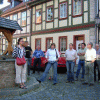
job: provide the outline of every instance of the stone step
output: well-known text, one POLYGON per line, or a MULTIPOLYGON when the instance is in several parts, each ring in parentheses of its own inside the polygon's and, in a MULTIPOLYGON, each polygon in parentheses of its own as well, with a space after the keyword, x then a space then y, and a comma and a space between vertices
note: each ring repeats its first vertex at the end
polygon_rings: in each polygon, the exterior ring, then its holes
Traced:
POLYGON ((0 98, 4 97, 13 96, 19 96, 27 93, 38 88, 40 86, 38 81, 33 77, 31 77, 29 81, 26 83, 27 89, 22 89, 18 87, 10 88, 0 89, 0 98))

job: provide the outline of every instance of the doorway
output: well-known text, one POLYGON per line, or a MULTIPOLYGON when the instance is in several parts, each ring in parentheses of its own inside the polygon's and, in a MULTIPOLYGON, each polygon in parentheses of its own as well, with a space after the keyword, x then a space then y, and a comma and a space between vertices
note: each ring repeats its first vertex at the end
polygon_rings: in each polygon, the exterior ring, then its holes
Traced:
MULTIPOLYGON (((85 42, 84 41, 85 36, 83 35, 74 35, 74 41, 73 39, 74 48, 77 52, 81 47, 81 43, 85 42)), ((79 59, 79 55, 77 61, 76 59, 76 64, 78 64, 79 59)))

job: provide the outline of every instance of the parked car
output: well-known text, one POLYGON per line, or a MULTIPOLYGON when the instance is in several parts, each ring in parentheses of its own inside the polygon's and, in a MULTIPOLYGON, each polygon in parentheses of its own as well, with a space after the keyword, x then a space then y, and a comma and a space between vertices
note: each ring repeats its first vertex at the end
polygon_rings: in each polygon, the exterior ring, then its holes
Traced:
MULTIPOLYGON (((65 57, 60 57, 58 60, 58 66, 57 67, 60 72, 64 71, 64 72, 68 71, 66 69, 66 62, 65 57)), ((45 69, 46 65, 48 61, 47 62, 47 58, 43 57, 41 57, 41 68, 44 69, 45 69)), ((34 58, 32 58, 32 61, 31 66, 33 66, 34 62, 34 58)), ((46 53, 45 50, 44 53, 46 53)), ((37 65, 38 67, 38 64, 37 65)))

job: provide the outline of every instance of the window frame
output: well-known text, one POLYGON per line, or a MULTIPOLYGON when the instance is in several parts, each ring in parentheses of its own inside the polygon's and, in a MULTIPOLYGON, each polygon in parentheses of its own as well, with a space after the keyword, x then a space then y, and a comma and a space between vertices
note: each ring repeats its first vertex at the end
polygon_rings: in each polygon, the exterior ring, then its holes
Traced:
POLYGON ((23 27, 27 26, 27 15, 27 11, 25 11, 21 12, 21 26, 23 27), (22 13, 24 13, 22 12, 26 12, 26 25, 22 25, 22 13))
POLYGON ((11 7, 13 8, 15 4, 14 0, 12 0, 12 1, 11 5, 12 3, 11 7))
POLYGON ((75 15, 73 13, 74 11, 73 10, 74 6, 73 8, 74 0, 72 0, 72 17, 78 17, 83 15, 83 0, 81 2, 81 10, 82 10, 81 14, 75 15))
POLYGON ((40 40, 40 50, 41 48, 41 38, 35 38, 35 50, 36 48, 36 44, 37 40, 40 40))
POLYGON ((13 17, 14 22, 15 21, 16 21, 18 20, 18 15, 17 14, 14 14, 13 17), (17 19, 15 20, 14 20, 14 16, 16 15, 17 17, 17 19))
POLYGON ((29 0, 23 0, 23 2, 29 2, 29 0))
POLYGON ((39 23, 36 22, 36 21, 37 18, 35 13, 35 24, 41 24, 42 23, 42 9, 38 9, 37 11, 36 9, 36 12, 40 10, 41 10, 41 22, 39 23))
POLYGON ((46 44, 45 48, 46 46, 45 50, 47 51, 47 41, 48 39, 52 39, 52 44, 53 42, 53 37, 46 37, 46 44))
POLYGON ((8 16, 5 18, 10 20, 10 16, 8 16))
POLYGON ((63 2, 59 3, 59 20, 63 20, 68 18, 68 5, 66 0, 65 2, 63 2), (60 8, 61 10, 60 5, 63 4, 66 3, 66 9, 67 7, 66 12, 67 13, 65 18, 60 18, 60 8))
POLYGON ((54 6, 52 4, 51 6, 47 6, 46 9, 46 22, 53 22, 54 20, 54 6), (47 20, 47 9, 52 7, 53 9, 53 19, 50 21, 47 20))
POLYGON ((59 53, 60 51, 62 55, 65 51, 61 51, 60 48, 60 42, 61 44, 60 39, 62 38, 66 38, 66 51, 67 49, 67 36, 59 36, 59 43, 58 41, 59 45, 58 43, 59 47, 59 53))

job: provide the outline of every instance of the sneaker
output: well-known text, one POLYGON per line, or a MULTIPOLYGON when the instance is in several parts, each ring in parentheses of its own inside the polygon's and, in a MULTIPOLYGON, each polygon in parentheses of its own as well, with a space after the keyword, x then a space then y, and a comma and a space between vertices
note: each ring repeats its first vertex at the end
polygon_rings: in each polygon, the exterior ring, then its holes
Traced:
POLYGON ((42 82, 40 80, 36 80, 40 83, 42 82))
POLYGON ((71 82, 67 80, 66 83, 67 83, 71 82))
POLYGON ((89 86, 94 86, 94 84, 92 83, 90 83, 89 86))
POLYGON ((56 83, 52 84, 54 85, 58 84, 56 83))
POLYGON ((98 82, 100 83, 100 79, 98 82))
POLYGON ((73 81, 71 81, 71 83, 76 83, 73 81))
POLYGON ((78 81, 78 78, 75 78, 75 81, 78 81))
POLYGON ((89 85, 87 84, 89 83, 86 82, 82 83, 82 85, 89 85))
POLYGON ((81 78, 81 81, 84 81, 84 78, 81 78))

